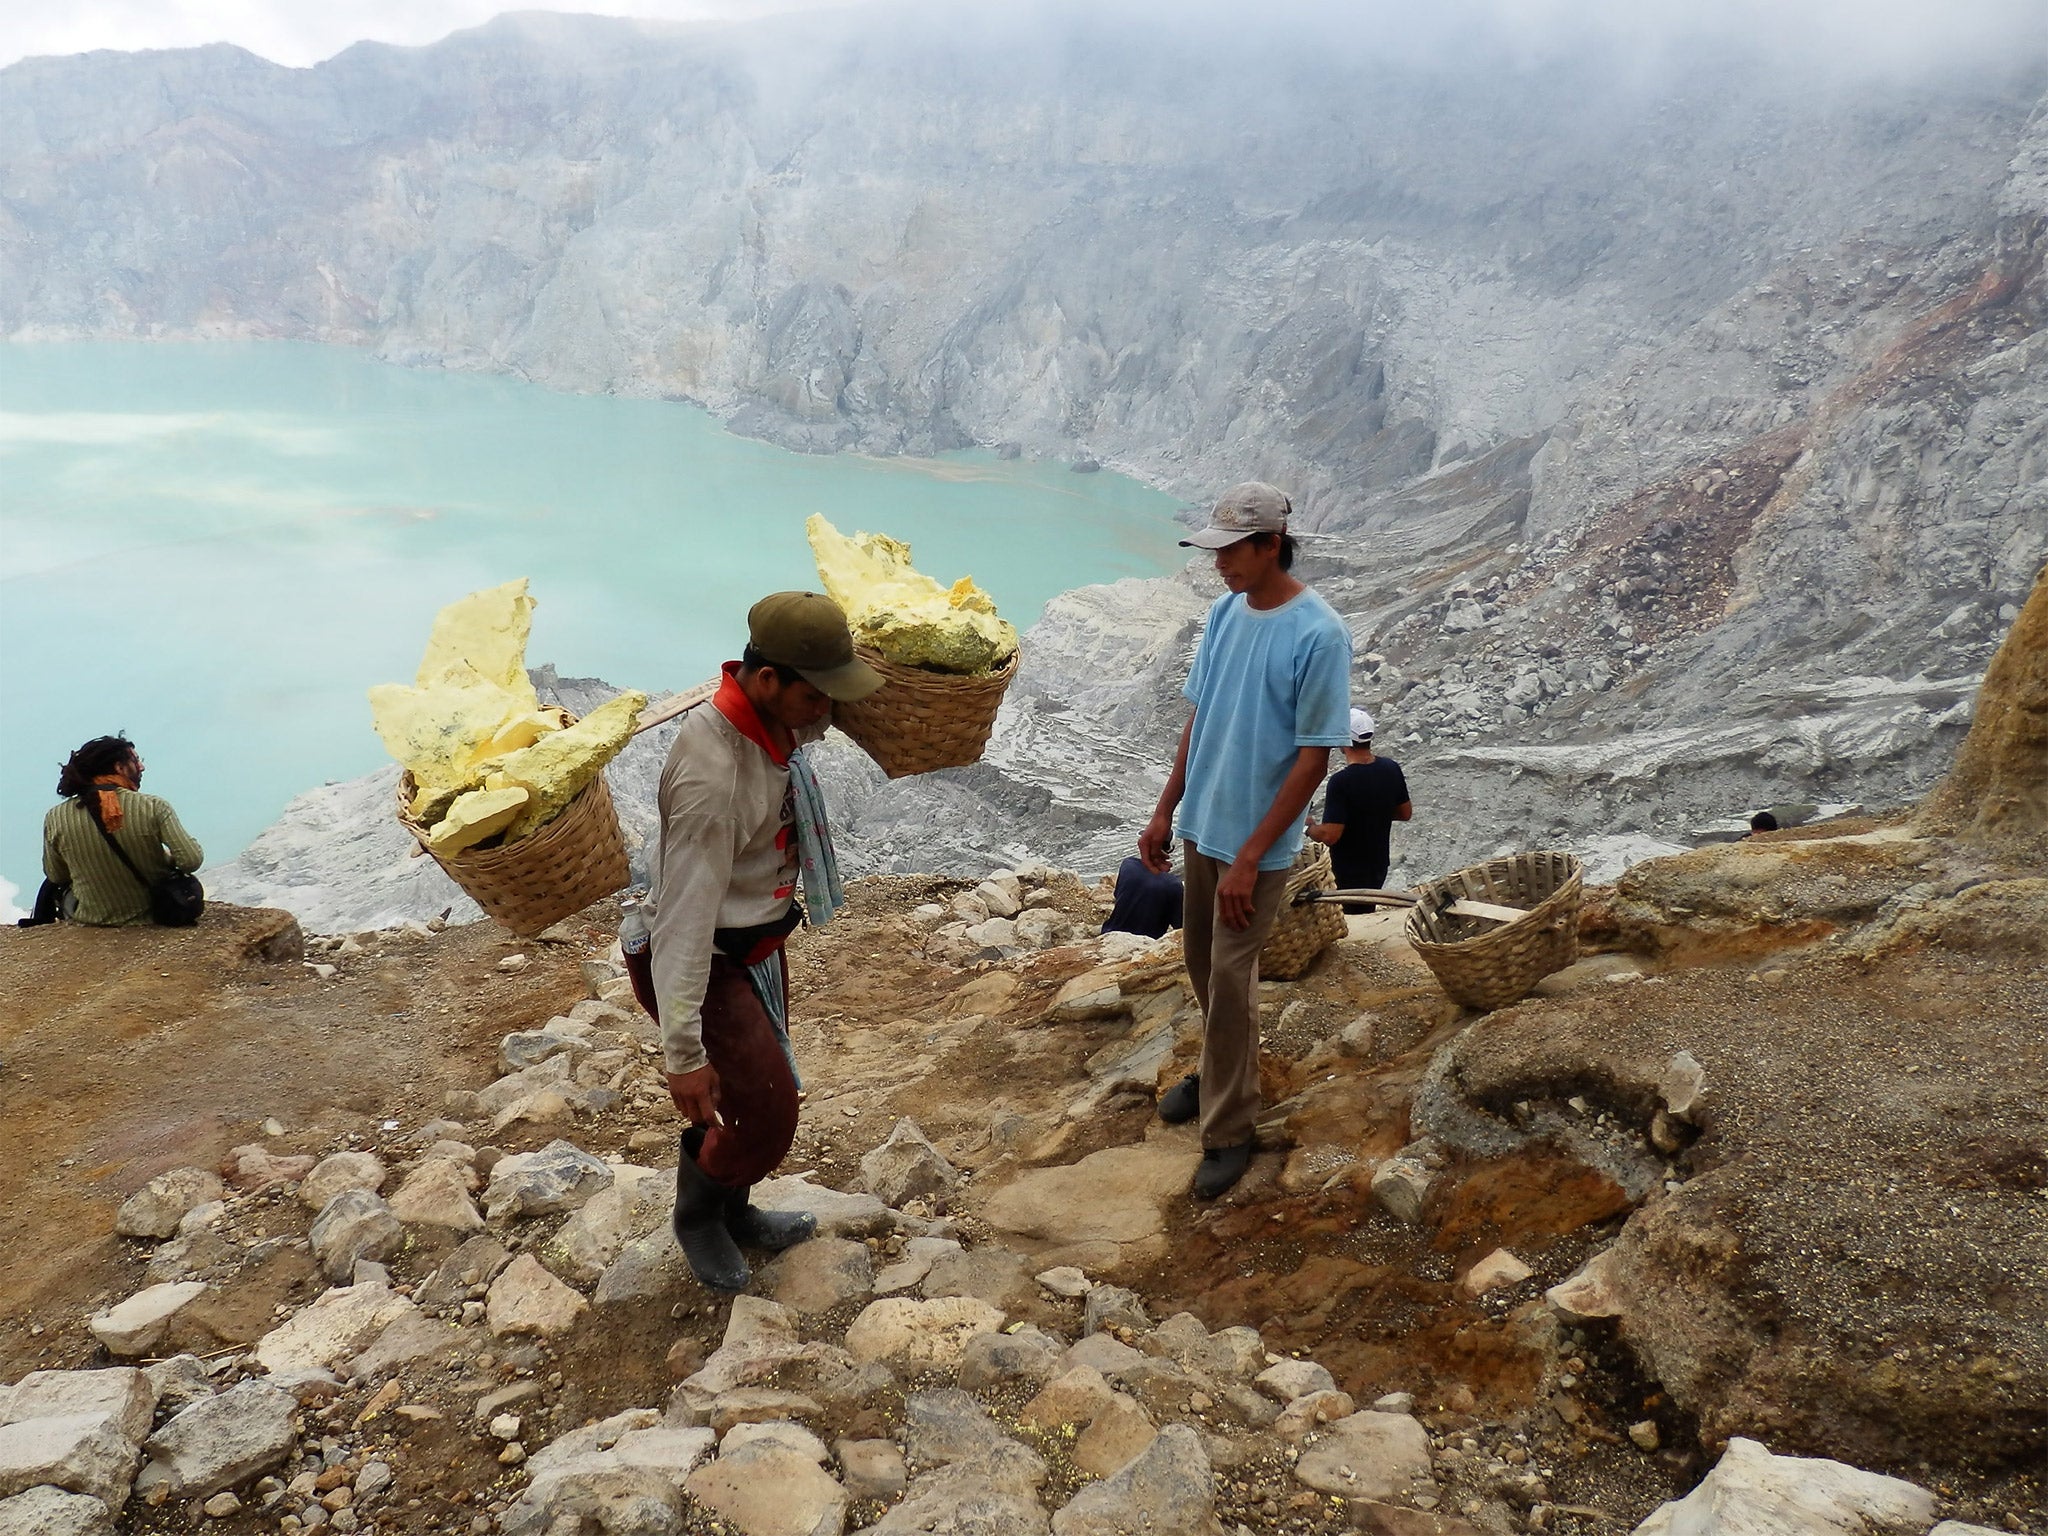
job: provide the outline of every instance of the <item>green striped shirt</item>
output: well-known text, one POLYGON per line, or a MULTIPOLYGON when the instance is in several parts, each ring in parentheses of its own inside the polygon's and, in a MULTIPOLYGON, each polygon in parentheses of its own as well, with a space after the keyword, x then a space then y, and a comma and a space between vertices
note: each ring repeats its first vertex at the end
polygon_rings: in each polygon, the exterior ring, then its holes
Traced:
MULTIPOLYGON (((70 886, 76 909, 66 915, 79 922, 98 925, 124 925, 150 922, 149 893, 110 848, 90 812, 76 800, 66 799, 45 814, 42 864, 46 878, 70 886)), ((124 821, 114 837, 140 873, 154 882, 173 870, 195 872, 204 859, 200 845, 185 831, 169 802, 151 795, 119 789, 124 821)))

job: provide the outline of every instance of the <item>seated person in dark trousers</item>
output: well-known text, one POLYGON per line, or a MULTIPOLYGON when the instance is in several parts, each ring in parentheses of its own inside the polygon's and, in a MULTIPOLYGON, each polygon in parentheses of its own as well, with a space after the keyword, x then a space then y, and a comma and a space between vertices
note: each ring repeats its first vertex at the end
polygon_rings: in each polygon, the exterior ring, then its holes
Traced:
POLYGON ((1346 765, 1327 782, 1323 820, 1309 824, 1308 836, 1329 847, 1338 889, 1384 889, 1390 861, 1390 829, 1393 822, 1412 820, 1413 809, 1404 775, 1397 761, 1376 755, 1371 747, 1376 722, 1367 710, 1353 707, 1350 712, 1351 741, 1345 751, 1346 765))
POLYGON ((1184 886, 1180 876, 1170 871, 1158 873, 1148 870, 1140 857, 1132 856, 1123 859, 1116 878, 1112 911, 1102 925, 1101 933, 1126 932, 1157 939, 1171 929, 1181 928, 1183 922, 1184 886))

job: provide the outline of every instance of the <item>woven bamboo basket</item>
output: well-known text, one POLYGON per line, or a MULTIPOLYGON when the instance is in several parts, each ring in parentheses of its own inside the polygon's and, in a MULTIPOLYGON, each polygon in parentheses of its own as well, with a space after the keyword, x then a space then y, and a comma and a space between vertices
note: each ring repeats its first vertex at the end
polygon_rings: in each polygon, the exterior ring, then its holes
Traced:
POLYGON ((1339 906, 1322 903, 1296 904, 1298 895, 1334 886, 1334 875, 1329 853, 1321 844, 1307 843, 1290 874, 1278 921, 1259 955, 1258 972, 1263 979, 1291 980, 1300 976, 1330 946, 1347 934, 1346 922, 1339 906))
POLYGON ((401 776, 398 792, 398 820, 490 917, 525 939, 629 884, 630 870, 616 810, 602 771, 561 812, 527 836, 499 847, 467 850, 442 857, 427 846, 427 831, 407 814, 415 788, 409 772, 401 776))
POLYGON ((1015 652, 995 672, 978 678, 942 673, 891 663, 871 647, 856 646, 858 656, 886 678, 885 686, 863 701, 834 705, 833 722, 869 754, 891 779, 974 763, 982 757, 1004 693, 1017 672, 1018 656, 1015 652))
POLYGON ((1483 1010, 1502 1007, 1526 996, 1540 979, 1576 961, 1578 950, 1578 918, 1582 889, 1582 870, 1578 857, 1557 851, 1534 851, 1471 866, 1423 886, 1406 924, 1408 938, 1448 996, 1461 1004, 1483 1010), (1444 909, 1460 898, 1523 908, 1528 915, 1506 923, 1451 915, 1444 909))

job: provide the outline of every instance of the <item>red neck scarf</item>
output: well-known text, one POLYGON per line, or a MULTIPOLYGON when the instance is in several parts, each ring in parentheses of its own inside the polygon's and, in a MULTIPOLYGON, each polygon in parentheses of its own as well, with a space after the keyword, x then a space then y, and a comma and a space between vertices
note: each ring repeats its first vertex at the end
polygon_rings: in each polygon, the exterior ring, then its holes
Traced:
POLYGON ((740 734, 763 750, 777 766, 788 767, 789 751, 777 745, 755 707, 738 682, 739 663, 728 661, 722 668, 722 679, 712 700, 713 705, 740 734))
POLYGON ((110 832, 119 831, 124 819, 124 812, 118 791, 124 788, 133 791, 138 789, 137 777, 132 769, 120 769, 96 777, 91 783, 97 797, 100 823, 110 832))

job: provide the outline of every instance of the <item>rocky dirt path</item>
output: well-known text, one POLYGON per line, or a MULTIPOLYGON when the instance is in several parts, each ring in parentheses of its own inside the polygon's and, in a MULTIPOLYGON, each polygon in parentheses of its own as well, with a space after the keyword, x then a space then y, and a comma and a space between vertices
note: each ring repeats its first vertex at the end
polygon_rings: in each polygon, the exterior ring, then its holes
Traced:
MULTIPOLYGON (((690 1280, 664 1228, 676 1126, 600 910, 528 945, 488 929, 358 936, 297 959, 275 915, 221 910, 193 934, 0 933, 5 1110, 30 1150, 5 1168, 0 1490, 88 1486, 71 1530, 184 1531, 495 1532, 1057 1532, 1333 1532, 1626 1532, 1710 1471, 1712 1498, 1790 1478, 1839 1483, 1841 1519, 1918 1536, 1941 1514, 2048 1531, 2048 1502, 2027 1459, 2039 1422, 2027 1333, 2048 1311, 2025 1277, 2042 1118, 2018 1082, 2037 1067, 2039 1000, 2012 964, 1968 949, 2001 909, 1984 881, 1909 909, 1892 899, 1927 872, 1851 841, 1770 885, 1772 922, 1843 939, 1809 956, 1758 925, 1754 956, 1719 931, 1712 967, 1611 953, 1551 980, 1543 997, 1479 1020, 1448 1005, 1385 920, 1364 921, 1299 982, 1265 986, 1265 1149, 1241 1187, 1212 1207, 1186 1199, 1194 1140, 1153 1117, 1153 1096, 1191 1063, 1195 1022, 1173 949, 1090 940, 1096 897, 1068 875, 1030 874, 997 892, 921 877, 862 882, 844 919, 794 945, 795 1038, 809 1094, 797 1148, 762 1200, 815 1213, 822 1233, 727 1301, 690 1280), (1869 1442, 1753 1337, 1757 1325, 1862 1346, 1911 1320, 1858 1290, 1881 1271, 1915 1294, 1962 1253, 2009 1276, 1893 1369, 1920 1388, 1866 1464, 1922 1484, 1767 1454, 1869 1442), (1978 1171, 1942 1233, 1907 1224, 1869 1253, 1832 1230, 1881 1172, 1891 1214, 1933 1218, 1958 1166, 1978 1171), (1993 1390, 2007 1435, 1935 1433, 1943 1396, 1993 1390), (1789 1203, 1739 1194, 1805 1146, 1826 1162, 1789 1203), (1846 1049, 1863 1053, 1834 1098, 1797 1085, 1846 1049), (1688 1242, 1747 1254, 1735 1267, 1674 1259, 1688 1242), (1859 1145, 1858 1115, 1881 1111, 1898 1136, 1859 1145), (1856 1031, 1910 992, 1890 1034, 1856 1031), (1911 1145, 1929 1147, 1927 1180, 1900 1167, 1911 1145), (1972 902, 1969 923, 1942 930, 1943 903, 1972 902), (1818 1270, 1802 1254, 1811 1230, 1830 1232, 1818 1270), (59 1419, 90 1440, 51 1450, 59 1419), (1971 1022, 1942 1040, 1943 1007, 1971 1022)), ((1596 921, 1650 949, 1697 874, 1626 884, 1596 921)))

